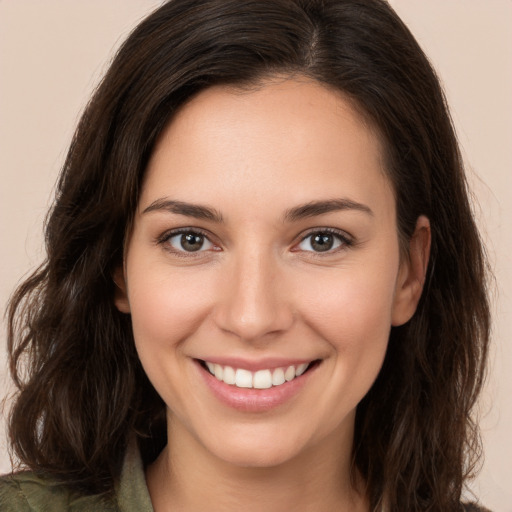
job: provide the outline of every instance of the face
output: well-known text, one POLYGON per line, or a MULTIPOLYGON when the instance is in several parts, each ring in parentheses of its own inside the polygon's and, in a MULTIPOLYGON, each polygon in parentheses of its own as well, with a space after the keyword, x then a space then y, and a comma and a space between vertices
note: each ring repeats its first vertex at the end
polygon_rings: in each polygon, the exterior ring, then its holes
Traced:
MULTIPOLYGON (((187 437, 197 449, 230 463, 247 466, 266 466, 284 463, 321 446, 336 450, 352 441, 355 408, 372 385, 383 362, 391 326, 406 322, 413 313, 421 291, 428 241, 423 234, 412 247, 411 258, 400 258, 393 191, 384 170, 379 139, 344 97, 314 82, 291 80, 272 81, 249 92, 218 86, 204 91, 183 107, 162 135, 150 160, 126 253, 117 305, 120 310, 131 314, 136 347, 146 373, 167 406, 171 435, 187 437)), ((428 233, 428 226, 420 221, 417 233, 428 233)))

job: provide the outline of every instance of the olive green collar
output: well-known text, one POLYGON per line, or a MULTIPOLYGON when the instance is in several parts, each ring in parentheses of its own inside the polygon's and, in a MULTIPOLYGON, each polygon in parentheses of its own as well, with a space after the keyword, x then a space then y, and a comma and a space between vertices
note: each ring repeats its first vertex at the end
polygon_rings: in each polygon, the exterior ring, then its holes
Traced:
POLYGON ((154 512, 146 483, 144 469, 139 449, 134 439, 129 445, 126 452, 117 492, 117 500, 119 508, 121 512, 154 512))

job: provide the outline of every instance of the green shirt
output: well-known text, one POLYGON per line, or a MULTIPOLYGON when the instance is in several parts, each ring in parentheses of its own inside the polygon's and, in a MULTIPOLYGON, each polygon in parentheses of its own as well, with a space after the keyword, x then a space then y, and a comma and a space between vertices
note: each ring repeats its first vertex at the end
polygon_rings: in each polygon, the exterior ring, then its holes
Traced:
POLYGON ((136 447, 132 446, 128 449, 124 462, 120 482, 113 497, 108 499, 97 496, 84 496, 70 490, 64 485, 41 478, 30 472, 22 472, 14 475, 0 477, 0 512, 59 512, 63 511, 78 512, 154 512, 146 484, 141 457, 136 447))
MULTIPOLYGON (((98 496, 83 496, 71 491, 64 485, 40 478, 30 472, 24 472, 9 476, 0 477, 0 512, 60 512, 64 511, 75 512, 154 512, 146 484, 142 461, 138 450, 134 444, 129 447, 125 458, 120 481, 113 498, 106 499, 98 496)), ((463 509, 467 512, 490 512, 474 505, 466 504, 463 509)))

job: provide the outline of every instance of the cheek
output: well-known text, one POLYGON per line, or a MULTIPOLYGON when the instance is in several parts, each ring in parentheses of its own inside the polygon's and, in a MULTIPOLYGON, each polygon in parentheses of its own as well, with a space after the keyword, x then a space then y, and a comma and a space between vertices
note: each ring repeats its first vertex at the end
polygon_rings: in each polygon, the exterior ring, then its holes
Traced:
POLYGON ((204 277, 185 272, 172 272, 167 265, 158 265, 156 261, 154 265, 145 265, 143 273, 131 272, 128 291, 135 344, 138 355, 146 374, 165 403, 172 404, 173 411, 178 415, 187 409, 187 403, 190 399, 188 393, 184 395, 182 378, 190 369, 186 364, 187 358, 183 357, 186 343, 196 332, 208 314, 210 300, 205 290, 204 277))
POLYGON ((369 272, 366 266, 359 271, 344 269, 335 272, 329 271, 329 279, 324 280, 319 277, 306 279, 301 290, 309 290, 303 297, 302 319, 318 341, 329 346, 330 356, 325 361, 325 370, 329 376, 325 383, 324 391, 317 401, 318 410, 330 411, 323 427, 327 431, 339 424, 353 411, 372 386, 382 366, 387 348, 391 326, 391 316, 394 287, 394 274, 388 269, 387 273, 377 272, 369 272))
POLYGON ((156 265, 146 265, 144 275, 131 274, 129 290, 130 305, 135 342, 140 353, 147 345, 174 348, 194 332, 207 314, 210 300, 205 291, 211 288, 205 280, 206 276, 198 272, 174 272, 156 265))
POLYGON ((363 270, 358 273, 341 271, 335 276, 331 275, 325 283, 317 279, 305 284, 305 289, 309 290, 309 296, 305 298, 304 314, 308 322, 315 325, 316 329, 324 333, 326 340, 332 340, 333 344, 341 344, 340 349, 344 345, 363 344, 372 340, 387 339, 391 325, 391 316, 394 292, 394 281, 393 276, 363 270), (369 276, 370 272, 377 276, 369 276))
POLYGON ((312 280, 309 284, 310 296, 303 310, 305 322, 329 344, 333 357, 332 376, 331 385, 341 387, 346 395, 345 399, 354 407, 368 391, 378 374, 385 356, 391 327, 391 318, 394 290, 394 275, 388 268, 387 272, 370 271, 368 266, 360 271, 338 272, 336 276, 332 276, 327 286, 321 286, 321 280, 312 280))

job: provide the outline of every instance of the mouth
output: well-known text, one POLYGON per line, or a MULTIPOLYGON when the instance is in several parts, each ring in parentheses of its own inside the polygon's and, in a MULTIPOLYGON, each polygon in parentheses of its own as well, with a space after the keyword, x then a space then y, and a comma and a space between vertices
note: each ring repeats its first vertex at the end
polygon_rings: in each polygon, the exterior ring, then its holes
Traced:
POLYGON ((273 388, 277 388, 294 381, 320 364, 320 360, 314 360, 306 363, 292 364, 276 368, 260 369, 256 371, 251 371, 247 369, 210 362, 209 361, 197 360, 203 369, 207 371, 219 381, 236 388, 263 390, 273 388))
POLYGON ((317 368, 321 365, 322 359, 308 361, 302 360, 291 361, 271 360, 257 362, 253 361, 243 361, 235 359, 220 361, 211 361, 199 359, 194 359, 206 388, 222 403, 232 409, 245 413, 265 413, 293 403, 294 398, 301 394, 301 390, 312 380, 317 368))

